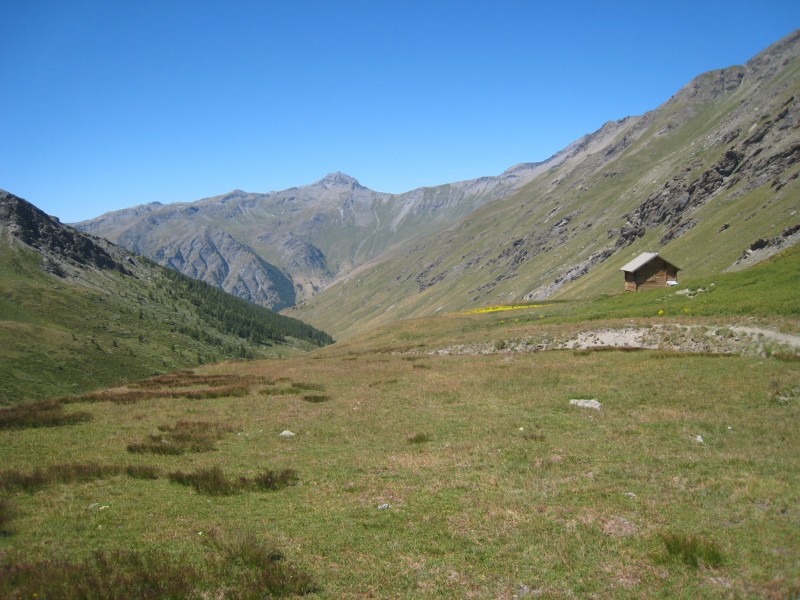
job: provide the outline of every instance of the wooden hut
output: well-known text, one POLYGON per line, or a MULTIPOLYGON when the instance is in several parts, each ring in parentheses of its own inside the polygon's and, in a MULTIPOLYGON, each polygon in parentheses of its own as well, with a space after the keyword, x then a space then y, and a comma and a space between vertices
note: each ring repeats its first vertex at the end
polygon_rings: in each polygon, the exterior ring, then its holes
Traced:
POLYGON ((625 276, 625 291, 636 291, 646 289, 665 287, 672 285, 677 285, 677 274, 680 269, 657 254, 659 253, 644 252, 621 268, 625 276))

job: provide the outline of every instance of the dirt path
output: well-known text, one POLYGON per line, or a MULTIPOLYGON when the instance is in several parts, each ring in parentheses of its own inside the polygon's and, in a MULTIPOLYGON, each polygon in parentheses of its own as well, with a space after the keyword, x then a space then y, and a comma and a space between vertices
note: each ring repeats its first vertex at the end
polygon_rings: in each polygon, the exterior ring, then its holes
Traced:
POLYGON ((655 349, 684 352, 704 352, 755 355, 767 355, 779 353, 800 355, 800 336, 759 327, 741 326, 658 324, 648 327, 608 328, 581 332, 569 339, 563 340, 535 337, 470 344, 459 344, 431 351, 430 354, 485 354, 508 353, 563 349, 622 348, 655 349))
POLYGON ((772 330, 760 328, 739 326, 730 327, 733 331, 745 334, 757 336, 763 336, 772 340, 795 348, 800 349, 800 336, 796 335, 782 333, 772 330))

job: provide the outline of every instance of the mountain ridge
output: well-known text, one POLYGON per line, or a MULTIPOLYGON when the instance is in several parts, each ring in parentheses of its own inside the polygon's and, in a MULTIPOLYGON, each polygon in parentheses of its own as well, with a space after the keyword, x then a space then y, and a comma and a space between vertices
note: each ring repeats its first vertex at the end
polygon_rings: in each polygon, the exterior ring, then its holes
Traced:
POLYGON ((331 173, 311 184, 261 194, 238 190, 192 202, 161 205, 146 204, 104 214, 97 218, 75 224, 80 230, 107 238, 133 251, 186 274, 199 278, 252 301, 278 310, 308 299, 353 269, 367 262, 383 251, 423 231, 434 231, 491 200, 505 196, 538 174, 544 163, 521 163, 499 175, 412 190, 401 194, 377 192, 362 186, 355 177, 339 172, 331 173), (247 256, 248 268, 238 270, 237 275, 257 283, 244 290, 225 280, 231 264, 244 261, 247 256), (222 248, 214 240, 222 238, 229 240, 229 248, 222 248), (203 259, 206 255, 220 257, 212 265, 203 259), (290 280, 294 288, 293 295, 285 284, 290 280))
POLYGON ((600 129, 579 139, 556 155, 560 162, 512 196, 479 208, 450 229, 417 242, 404 257, 401 253, 360 272, 358 278, 342 282, 291 311, 313 322, 336 327, 338 335, 348 335, 391 320, 466 309, 473 306, 620 292, 616 269, 640 252, 658 250, 689 267, 684 276, 703 275, 728 269, 758 239, 774 238, 800 221, 797 201, 800 113, 797 97, 800 91, 800 32, 794 32, 745 64, 700 74, 659 107, 643 115, 607 122, 600 129))
MULTIPOLYGON (((239 192, 154 209, 135 207, 142 215, 132 217, 113 213, 79 224, 80 228, 103 236, 167 264, 197 241, 199 228, 220 229, 292 282, 294 292, 277 301, 261 289, 247 299, 298 313, 338 333, 392 319, 495 302, 543 299, 566 293, 612 292, 611 272, 634 252, 662 248, 673 251, 697 273, 715 272, 730 266, 755 239, 773 237, 792 224, 789 209, 797 178, 798 108, 798 32, 794 32, 741 65, 701 73, 653 111, 608 122, 540 163, 520 163, 498 175, 419 189, 395 195, 368 190, 347 174, 333 172, 312 184, 264 194, 239 192), (713 234, 716 247, 697 251, 713 234), (763 214, 753 209, 768 196, 763 214)), ((222 280, 216 268, 196 259, 191 266, 197 276, 212 282, 222 280)), ((229 265, 232 257, 207 244, 199 254, 220 254, 229 265)))

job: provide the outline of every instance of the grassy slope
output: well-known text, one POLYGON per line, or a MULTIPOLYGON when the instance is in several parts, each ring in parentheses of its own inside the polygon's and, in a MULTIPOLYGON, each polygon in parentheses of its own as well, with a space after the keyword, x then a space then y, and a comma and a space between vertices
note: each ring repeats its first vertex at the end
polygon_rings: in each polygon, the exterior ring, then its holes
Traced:
MULTIPOLYGON (((289 312, 330 332, 340 338, 403 318, 432 315, 442 311, 455 311, 488 304, 519 302, 527 294, 550 284, 570 268, 613 245, 627 214, 685 169, 689 183, 717 163, 723 150, 742 141, 750 121, 744 120, 745 131, 732 144, 709 143, 709 135, 745 106, 760 117, 753 118, 756 125, 779 114, 797 86, 800 64, 788 67, 782 79, 744 83, 739 90, 717 101, 671 100, 641 122, 644 129, 638 137, 625 127, 613 142, 635 139, 611 160, 604 159, 605 148, 575 165, 569 162, 541 176, 513 196, 484 206, 451 228, 364 269, 289 312), (512 270, 501 252, 510 250, 514 242, 532 234, 542 236, 541 251, 525 258, 512 270), (572 220, 559 236, 545 234, 558 220, 573 214, 572 220), (768 105, 758 106, 757 100, 773 89, 778 90, 768 105), (428 282, 438 276, 442 277, 425 289, 418 281, 428 282), (786 80, 793 82, 788 89, 782 87, 786 80)), ((683 268, 682 279, 692 279, 718 273, 733 263, 757 238, 778 236, 785 227, 798 223, 797 198, 800 193, 799 163, 781 176, 789 183, 777 191, 769 180, 749 189, 746 181, 725 189, 691 215, 699 224, 663 247, 658 243, 667 230, 667 225, 649 228, 645 236, 593 268, 589 273, 557 290, 553 298, 585 298, 622 290, 621 266, 642 251, 658 251, 683 268)), ((526 242, 525 247, 534 252, 538 243, 526 242)))
MULTIPOLYGON (((796 282, 800 253, 794 250, 752 270, 715 278, 713 290, 673 304, 659 291, 491 314, 453 315, 403 322, 299 358, 227 363, 202 368, 202 374, 229 374, 224 383, 239 382, 237 396, 178 398, 176 384, 166 379, 130 389, 147 391, 134 402, 114 403, 115 391, 78 400, 62 410, 91 413, 92 419, 71 426, 0 431, 0 488, 6 500, 6 537, 0 536, 0 563, 28 564, 50 555, 56 541, 59 555, 78 562, 94 550, 159 550, 200 561, 210 553, 208 539, 254 535, 275 545, 320 587, 314 598, 363 598, 513 597, 531 592, 547 597, 788 597, 800 590, 800 515, 797 510, 800 464, 800 362, 759 357, 676 355, 657 352, 551 352, 480 356, 436 356, 423 353, 446 342, 500 339, 545 331, 553 336, 605 325, 607 316, 657 322, 656 307, 674 308, 684 323, 697 321, 681 309, 686 301, 705 319, 727 322, 756 318, 799 330, 796 282), (218 467, 227 477, 251 479, 265 469, 295 469, 298 484, 273 492, 246 489, 229 495, 207 495, 170 481, 168 473, 218 467), (144 480, 113 473, 92 481, 43 484, 35 494, 14 485, 13 472, 75 464, 150 467, 157 479, 144 480), (204 423, 219 436, 214 451, 179 455, 129 453, 125 448, 163 434, 182 420, 204 423), (604 407, 598 412, 569 405, 571 398, 597 398, 604 407), (298 434, 290 440, 277 435, 286 428, 298 434), (665 539, 683 546, 670 554, 665 539), (413 348, 417 355, 395 353, 413 348)), ((188 389, 201 390, 203 378, 187 379, 188 389)))
POLYGON ((312 346, 306 342, 269 345, 225 332, 219 322, 203 313, 202 290, 189 291, 187 286, 200 287, 187 279, 183 287, 159 269, 142 263, 134 268, 137 277, 125 277, 116 272, 86 271, 91 285, 72 284, 43 272, 36 253, 17 244, 4 243, 0 258, 0 364, 0 403, 8 404, 97 388, 229 357, 263 357, 295 354, 312 346))

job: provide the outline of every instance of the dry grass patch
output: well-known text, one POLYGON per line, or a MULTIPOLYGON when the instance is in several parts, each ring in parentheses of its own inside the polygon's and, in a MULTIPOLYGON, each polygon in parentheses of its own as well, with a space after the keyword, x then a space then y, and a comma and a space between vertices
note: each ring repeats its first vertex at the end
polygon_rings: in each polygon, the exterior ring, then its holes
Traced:
POLYGON ((229 479, 219 467, 214 467, 195 470, 190 473, 179 471, 169 473, 168 477, 171 482, 193 487, 195 491, 201 494, 216 496, 232 495, 247 490, 254 491, 277 491, 296 484, 300 480, 297 472, 292 469, 284 469, 280 471, 267 470, 251 478, 229 479))
POLYGON ((0 430, 48 427, 56 427, 86 422, 92 420, 92 415, 87 412, 80 412, 66 413, 58 400, 49 400, 35 403, 22 404, 0 409, 0 430))
POLYGON ((135 382, 123 387, 97 391, 58 399, 63 403, 74 403, 85 402, 89 403, 108 402, 119 404, 130 404, 158 398, 195 400, 245 396, 258 385, 271 385, 271 380, 246 375, 228 374, 199 375, 189 371, 182 371, 135 382))
POLYGON ((159 550, 98 552, 81 562, 59 558, 29 562, 11 555, 0 555, 0 596, 11 598, 57 598, 65 600, 106 600, 120 597, 159 600, 166 598, 233 598, 244 600, 305 595, 321 589, 308 574, 287 561, 285 555, 273 545, 252 535, 239 538, 229 537, 224 541, 216 539, 207 546, 207 551, 200 560, 183 555, 173 555, 159 550))
POLYGON ((208 452, 214 450, 216 442, 226 433, 233 430, 230 426, 207 421, 178 421, 174 426, 163 425, 158 428, 161 433, 150 435, 147 441, 128 445, 127 450, 133 453, 146 453, 176 455, 183 454, 187 452, 208 452))

